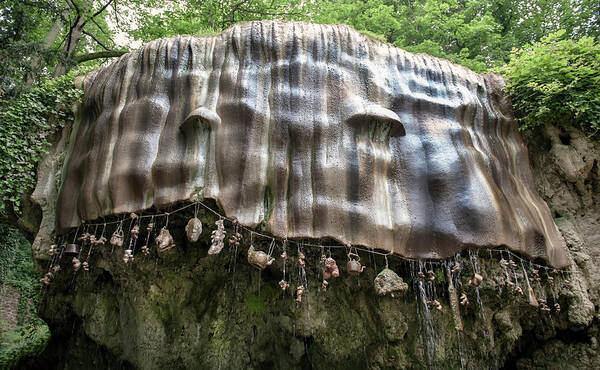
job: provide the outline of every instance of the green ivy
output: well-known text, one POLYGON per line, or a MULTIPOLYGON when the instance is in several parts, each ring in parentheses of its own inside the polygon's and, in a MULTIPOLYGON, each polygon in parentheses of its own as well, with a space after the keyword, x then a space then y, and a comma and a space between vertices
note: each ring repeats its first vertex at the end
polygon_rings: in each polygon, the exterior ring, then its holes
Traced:
POLYGON ((20 211, 21 197, 32 190, 36 181, 36 168, 37 164, 46 152, 49 145, 48 138, 73 119, 72 106, 81 98, 81 91, 75 88, 73 82, 75 72, 30 88, 18 96, 14 97, 4 97, 0 94, 0 213, 6 214, 7 208, 11 208, 16 212, 20 211))
POLYGON ((50 335, 48 327, 36 314, 41 286, 37 279, 34 268, 30 244, 19 230, 11 226, 0 223, 0 287, 9 287, 19 291, 20 297, 17 315, 18 316, 19 327, 5 333, 2 327, 4 323, 0 322, 0 369, 10 368, 16 365, 20 359, 40 353, 45 347, 50 335))
POLYGON ((562 39, 565 31, 560 31, 543 38, 539 42, 517 50, 513 50, 510 62, 499 71, 507 77, 506 91, 511 95, 516 114, 520 122, 522 130, 530 129, 544 125, 568 126, 577 127, 587 132, 594 133, 600 130, 600 44, 590 37, 583 37, 577 41, 562 39))
POLYGON ((0 286, 8 286, 19 291, 21 295, 18 313, 20 323, 24 322, 27 317, 34 318, 40 289, 41 285, 38 281, 35 273, 31 249, 31 245, 19 230, 9 225, 0 224, 0 244, 3 248, 0 249, 0 286))

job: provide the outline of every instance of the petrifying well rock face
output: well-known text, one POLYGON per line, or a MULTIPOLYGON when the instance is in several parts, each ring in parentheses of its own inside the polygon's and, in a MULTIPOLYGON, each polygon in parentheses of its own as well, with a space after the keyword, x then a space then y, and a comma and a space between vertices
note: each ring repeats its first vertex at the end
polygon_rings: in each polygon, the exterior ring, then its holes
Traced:
POLYGON ((526 150, 517 131, 510 107, 500 91, 502 82, 493 76, 482 76, 457 65, 428 56, 412 54, 368 38, 345 26, 329 26, 300 23, 254 22, 233 27, 214 37, 178 37, 155 41, 86 76, 84 83, 85 94, 73 134, 58 204, 57 219, 59 231, 105 215, 136 211, 188 199, 195 194, 216 199, 226 214, 251 227, 265 221, 270 232, 279 237, 332 237, 342 242, 388 250, 407 257, 445 258, 464 248, 505 246, 533 257, 543 257, 556 267, 568 264, 566 249, 547 207, 535 192, 526 150))

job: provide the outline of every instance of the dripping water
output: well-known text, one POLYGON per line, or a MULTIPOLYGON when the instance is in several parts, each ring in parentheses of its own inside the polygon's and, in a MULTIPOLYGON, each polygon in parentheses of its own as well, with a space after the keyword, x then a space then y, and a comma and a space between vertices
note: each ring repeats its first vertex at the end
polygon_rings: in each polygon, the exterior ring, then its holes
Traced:
MULTIPOLYGON (((486 314, 485 307, 481 299, 479 287, 475 287, 476 298, 479 309, 479 313, 482 320, 483 335, 486 340, 490 345, 490 348, 494 348, 494 339, 488 322, 486 318, 486 314)), ((476 273, 481 274, 478 257, 478 250, 474 254, 472 249, 468 251, 468 252, 474 275, 476 273)), ((493 360, 497 361, 497 357, 493 360)))
POLYGON ((435 342, 435 334, 432 317, 427 303, 428 299, 425 285, 423 279, 418 276, 419 272, 424 273, 424 264, 422 261, 418 261, 418 272, 415 268, 414 262, 411 262, 411 278, 415 287, 415 295, 417 314, 419 320, 420 330, 419 340, 423 349, 423 355, 427 363, 428 367, 432 367, 434 360, 433 356, 436 349, 435 342))

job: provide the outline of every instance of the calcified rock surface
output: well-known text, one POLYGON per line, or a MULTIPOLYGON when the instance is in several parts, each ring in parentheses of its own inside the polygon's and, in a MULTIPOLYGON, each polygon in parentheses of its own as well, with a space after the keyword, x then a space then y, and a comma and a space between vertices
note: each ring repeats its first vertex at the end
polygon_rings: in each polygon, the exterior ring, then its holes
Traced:
POLYGON ((568 264, 565 246, 546 206, 534 190, 526 149, 518 134, 509 105, 500 92, 501 82, 492 76, 483 76, 436 58, 411 54, 366 37, 345 26, 329 26, 300 23, 255 22, 232 27, 214 38, 180 37, 155 41, 104 68, 88 74, 84 82, 85 95, 73 133, 58 203, 58 226, 60 231, 100 216, 141 210, 188 199, 195 194, 216 199, 227 215, 250 227, 265 222, 267 229, 280 237, 332 237, 342 242, 388 250, 407 257, 445 258, 467 247, 505 246, 530 256, 545 258, 556 267, 568 264))

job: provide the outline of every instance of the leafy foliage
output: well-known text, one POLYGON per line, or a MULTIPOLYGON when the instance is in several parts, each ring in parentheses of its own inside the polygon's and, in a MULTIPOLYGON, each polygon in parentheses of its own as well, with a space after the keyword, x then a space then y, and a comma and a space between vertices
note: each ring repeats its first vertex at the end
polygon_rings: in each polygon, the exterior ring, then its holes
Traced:
POLYGON ((562 126, 573 126, 592 132, 600 131, 600 43, 589 37, 583 37, 577 41, 560 39, 565 36, 564 30, 542 38, 541 41, 513 51, 510 62, 500 70, 507 76, 507 92, 512 96, 514 108, 521 122, 521 129, 529 129, 547 124, 562 126))
POLYGON ((468 67, 478 72, 483 72, 502 65, 509 60, 511 49, 537 41, 542 37, 560 29, 566 29, 568 36, 577 39, 583 36, 600 36, 600 28, 598 16, 600 9, 599 3, 589 0, 501 0, 497 1, 481 0, 406 0, 402 1, 384 0, 349 0, 333 1, 321 0, 313 3, 312 20, 321 23, 346 23, 361 31, 367 31, 378 37, 414 53, 425 53, 450 60, 468 67))
POLYGON ((20 326, 10 332, 2 333, 0 340, 0 368, 10 368, 16 365, 21 358, 40 353, 45 347, 50 335, 47 325, 37 317, 36 312, 41 285, 37 280, 34 269, 30 243, 25 239, 18 229, 6 225, 0 224, 0 276, 0 286, 8 286, 19 291, 21 296, 18 309, 18 318, 20 326))
POLYGON ((20 197, 31 190, 35 184, 36 166, 48 148, 48 138, 63 127, 66 122, 73 120, 72 106, 79 98, 82 93, 73 86, 74 73, 48 81, 36 87, 30 88, 25 92, 16 97, 0 97, 0 163, 0 212, 5 213, 9 207, 18 212, 21 201, 20 197))
POLYGON ((37 324, 29 324, 25 326, 19 327, 14 330, 4 334, 0 340, 0 368, 7 369, 15 367, 23 358, 32 357, 39 354, 45 349, 50 337, 50 332, 48 326, 42 322, 37 324))
POLYGON ((30 312, 34 314, 41 285, 35 277, 31 248, 30 244, 16 228, 6 225, 0 224, 0 243, 3 247, 0 251, 0 286, 8 286, 21 292, 21 302, 24 304, 19 309, 19 321, 23 323, 30 312))
POLYGON ((262 19, 299 20, 310 20, 307 14, 308 8, 304 1, 298 0, 187 0, 169 3, 165 10, 157 13, 155 9, 166 5, 165 1, 152 0, 147 4, 151 7, 138 9, 137 19, 143 19, 143 21, 133 23, 130 32, 133 37, 145 42, 160 38, 183 34, 198 35, 204 35, 216 33, 236 23, 262 19))

